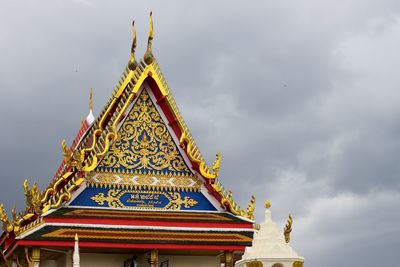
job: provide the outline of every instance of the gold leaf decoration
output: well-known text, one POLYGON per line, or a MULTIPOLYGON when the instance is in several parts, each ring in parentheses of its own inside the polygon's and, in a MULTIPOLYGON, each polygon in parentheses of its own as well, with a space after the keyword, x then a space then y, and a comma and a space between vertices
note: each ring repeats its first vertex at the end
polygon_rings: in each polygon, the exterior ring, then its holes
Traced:
POLYGON ((131 209, 138 208, 154 209, 177 210, 181 210, 183 206, 185 208, 189 208, 194 206, 199 203, 195 200, 186 195, 182 200, 181 194, 177 192, 147 191, 149 190, 129 190, 109 189, 106 197, 105 193, 98 193, 90 198, 101 206, 105 206, 113 208, 127 208, 131 209), (158 206, 155 204, 162 204, 158 201, 160 197, 164 197, 166 201, 164 206, 158 206), (127 194, 130 196, 130 200, 124 201, 120 198, 127 194), (136 203, 133 205, 126 205, 125 202, 136 203), (143 201, 143 199, 150 199, 153 201, 149 202, 143 201))
POLYGON ((122 126, 118 134, 118 138, 112 145, 110 149, 101 162, 98 168, 102 171, 107 171, 124 173, 128 172, 148 174, 157 171, 164 175, 185 176, 191 176, 193 175, 186 164, 171 136, 161 116, 156 109, 146 90, 143 90, 122 126))

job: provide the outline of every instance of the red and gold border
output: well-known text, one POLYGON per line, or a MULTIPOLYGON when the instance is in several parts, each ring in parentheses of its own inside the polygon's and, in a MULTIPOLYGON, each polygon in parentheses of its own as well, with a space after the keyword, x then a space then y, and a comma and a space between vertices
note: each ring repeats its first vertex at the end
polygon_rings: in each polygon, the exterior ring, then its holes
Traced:
POLYGON ((172 243, 185 241, 186 242, 199 242, 222 243, 252 242, 252 238, 236 233, 229 233, 193 232, 170 232, 151 230, 130 231, 120 230, 112 230, 82 229, 75 229, 61 228, 63 229, 58 229, 43 235, 43 237, 59 238, 64 239, 73 239, 77 233, 81 240, 93 239, 106 241, 113 240, 138 241, 155 241, 160 242, 164 241, 172 243))

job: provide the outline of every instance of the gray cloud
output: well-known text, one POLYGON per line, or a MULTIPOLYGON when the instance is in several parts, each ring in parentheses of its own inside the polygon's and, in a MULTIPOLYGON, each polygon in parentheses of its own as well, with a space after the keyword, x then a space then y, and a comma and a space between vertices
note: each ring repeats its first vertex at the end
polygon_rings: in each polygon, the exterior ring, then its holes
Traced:
POLYGON ((252 192, 257 196, 257 221, 262 219, 262 201, 267 198, 272 199, 274 218, 283 225, 288 212, 293 212, 295 219, 292 246, 305 257, 307 266, 373 266, 394 265, 400 230, 396 223, 399 219, 400 131, 399 83, 400 5, 397 1, 354 0, 350 1, 254 1, 250 4, 215 1, 182 3, 177 1, 136 4, 126 1, 115 3, 103 1, 77 0, 72 2, 59 1, 27 2, 3 1, 0 5, 0 122, 1 173, 0 200, 10 208, 14 203, 23 208, 22 180, 28 177, 38 180, 41 188, 45 187, 61 161, 60 139, 65 138, 71 141, 77 130, 81 119, 87 115, 89 87, 93 87, 96 112, 104 104, 128 59, 130 44, 130 22, 133 17, 136 21, 138 36, 138 56, 144 53, 148 27, 148 10, 154 10, 155 30, 154 51, 184 116, 204 155, 210 162, 219 149, 223 154, 221 176, 224 186, 232 189, 238 202, 245 206, 252 192))

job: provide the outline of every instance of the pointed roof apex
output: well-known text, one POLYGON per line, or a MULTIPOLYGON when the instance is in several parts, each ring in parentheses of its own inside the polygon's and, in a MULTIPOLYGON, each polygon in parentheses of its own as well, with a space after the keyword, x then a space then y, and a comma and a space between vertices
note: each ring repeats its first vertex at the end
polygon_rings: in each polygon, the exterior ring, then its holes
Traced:
POLYGON ((93 111, 93 99, 92 88, 90 88, 90 96, 89 103, 90 101, 89 106, 90 111, 93 111))
POLYGON ((132 23, 132 38, 133 38, 131 50, 130 59, 128 63, 128 68, 132 71, 134 71, 137 67, 138 64, 135 58, 136 40, 136 33, 134 25, 134 20, 132 23))
POLYGON ((144 60, 147 65, 150 65, 154 60, 154 56, 152 52, 151 45, 152 47, 152 41, 154 37, 153 26, 152 12, 150 12, 150 25, 148 41, 147 49, 144 56, 144 60))
POLYGON ((88 125, 94 124, 93 123, 95 119, 95 118, 93 114, 93 99, 92 88, 90 88, 89 107, 89 113, 86 118, 86 122, 88 123, 88 125))

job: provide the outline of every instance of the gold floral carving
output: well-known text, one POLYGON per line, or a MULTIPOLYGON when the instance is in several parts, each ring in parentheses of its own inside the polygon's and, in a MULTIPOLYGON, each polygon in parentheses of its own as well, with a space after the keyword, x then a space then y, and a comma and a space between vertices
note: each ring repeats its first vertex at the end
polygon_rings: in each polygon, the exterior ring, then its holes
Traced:
POLYGON ((183 191, 200 191, 202 184, 201 180, 200 180, 194 176, 192 177, 180 177, 160 176, 156 175, 152 176, 148 175, 122 174, 104 173, 91 173, 87 178, 88 185, 94 187, 120 188, 138 189, 143 188, 159 190, 165 189, 183 191))
POLYGON ((108 191, 107 196, 103 193, 99 193, 91 197, 91 199, 101 206, 107 206, 113 208, 142 208, 174 210, 181 210, 182 206, 188 208, 195 206, 198 202, 186 195, 182 200, 180 193, 176 192, 157 192, 153 191, 133 190, 126 190, 112 189, 108 191), (138 194, 150 196, 158 196, 163 195, 169 202, 163 207, 157 207, 151 204, 147 204, 132 206, 128 206, 121 202, 121 197, 126 194, 131 194, 131 196, 138 194))
POLYGON ((145 176, 141 176, 136 178, 136 182, 140 184, 153 185, 156 181, 156 179, 152 177, 145 176))
POLYGON ((118 134, 118 138, 113 144, 99 165, 100 170, 118 169, 118 172, 124 172, 128 170, 136 171, 140 170, 144 172, 159 171, 173 175, 192 175, 171 136, 162 118, 156 109, 146 90, 143 90, 137 101, 130 112, 128 117, 123 124, 118 134))
POLYGON ((175 186, 182 187, 187 187, 191 185, 192 184, 192 180, 190 179, 174 178, 173 179, 173 183, 175 186))

